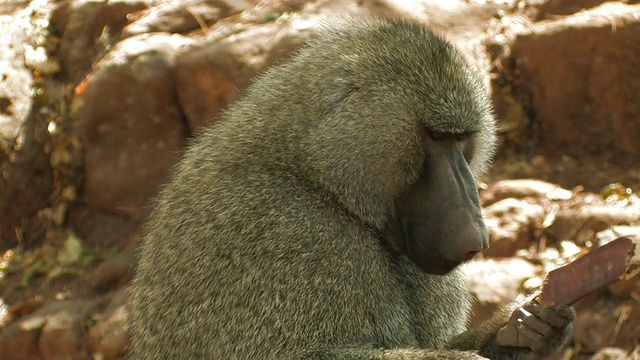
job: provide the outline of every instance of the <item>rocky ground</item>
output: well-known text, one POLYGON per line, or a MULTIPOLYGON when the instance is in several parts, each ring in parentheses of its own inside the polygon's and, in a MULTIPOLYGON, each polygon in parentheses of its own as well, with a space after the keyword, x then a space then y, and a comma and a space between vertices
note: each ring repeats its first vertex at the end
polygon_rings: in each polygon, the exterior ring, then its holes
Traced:
MULTIPOLYGON (((126 357, 126 285, 131 278, 140 226, 149 210, 149 203, 190 138, 205 126, 218 120, 220 112, 250 84, 251 78, 286 57, 316 30, 320 20, 338 14, 411 18, 427 23, 462 49, 484 77, 498 115, 501 142, 494 169, 483 181, 481 195, 493 248, 467 267, 468 285, 477 298, 472 322, 480 321, 501 305, 536 290, 544 274, 619 235, 640 233, 640 121, 640 4, 636 1, 503 0, 487 1, 246 0, 186 0, 163 2, 147 0, 63 1, 0 1, 0 253, 0 359, 114 359, 126 357)), ((615 284, 576 303, 577 320, 570 346, 558 359, 640 359, 640 282, 637 278, 615 284)))

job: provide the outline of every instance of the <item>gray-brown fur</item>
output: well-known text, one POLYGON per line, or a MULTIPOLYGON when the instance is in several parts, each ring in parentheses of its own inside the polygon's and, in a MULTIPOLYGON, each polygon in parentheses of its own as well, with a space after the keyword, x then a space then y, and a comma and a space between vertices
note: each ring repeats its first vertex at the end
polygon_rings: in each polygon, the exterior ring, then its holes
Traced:
MULTIPOLYGON (((459 213, 472 218, 467 238, 483 232, 475 188, 471 191, 468 180, 485 169, 494 147, 494 122, 487 97, 468 64, 448 43, 419 26, 376 19, 354 22, 344 21, 327 29, 289 61, 262 75, 216 126, 196 138, 160 195, 144 236, 138 270, 132 286, 129 359, 478 359, 476 352, 495 346, 495 334, 508 317, 496 317, 490 325, 458 337, 454 344, 465 351, 450 350, 450 340, 465 331, 470 304, 458 267, 442 275, 427 274, 409 258, 401 216, 416 213, 407 204, 414 203, 411 190, 438 176, 446 182, 449 175, 425 170, 425 164, 437 156, 430 152, 430 134, 470 134, 469 138, 449 142, 466 158, 461 171, 469 171, 463 191, 467 195, 443 194, 442 216, 427 220, 425 224, 446 223, 444 231, 465 224, 448 221, 459 213), (473 212, 464 212, 468 201, 473 212)), ((515 359, 531 353, 527 347, 501 353, 499 348, 491 353, 496 359, 515 359)), ((448 258, 457 239, 436 236, 434 242, 448 258)), ((470 255, 485 248, 486 238, 468 240, 470 255)), ((425 226, 415 231, 418 249, 430 248, 422 243, 425 226)), ((465 260, 456 254, 452 259, 457 262, 465 260)))

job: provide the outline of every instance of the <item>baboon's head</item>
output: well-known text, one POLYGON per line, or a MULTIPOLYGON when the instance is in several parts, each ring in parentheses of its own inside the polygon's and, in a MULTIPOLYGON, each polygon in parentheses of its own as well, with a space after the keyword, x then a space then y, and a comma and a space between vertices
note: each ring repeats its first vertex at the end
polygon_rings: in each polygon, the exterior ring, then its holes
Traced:
POLYGON ((444 274, 488 247, 488 240, 481 214, 476 186, 476 177, 485 167, 495 147, 494 122, 489 101, 478 78, 459 53, 447 42, 420 26, 399 22, 385 22, 372 20, 364 25, 345 23, 349 30, 343 32, 339 27, 313 41, 311 46, 303 48, 286 69, 305 74, 289 87, 295 90, 289 95, 305 110, 295 115, 303 119, 301 155, 303 171, 307 173, 307 177, 335 196, 346 210, 381 233, 388 245, 404 253, 422 269, 432 274, 444 274))

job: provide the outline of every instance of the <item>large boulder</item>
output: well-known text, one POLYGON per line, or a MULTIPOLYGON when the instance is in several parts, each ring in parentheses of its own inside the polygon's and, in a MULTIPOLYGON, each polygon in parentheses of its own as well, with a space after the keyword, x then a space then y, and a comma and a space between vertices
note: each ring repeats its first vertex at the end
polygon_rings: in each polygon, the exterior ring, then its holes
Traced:
POLYGON ((640 4, 630 5, 614 2, 608 2, 600 6, 565 17, 534 23, 522 30, 516 37, 506 67, 514 78, 513 85, 518 97, 526 107, 529 118, 528 128, 533 131, 534 140, 539 144, 544 154, 568 154, 574 156, 612 154, 615 161, 624 161, 640 155, 640 122, 636 121, 640 110, 640 49, 637 45, 640 41, 640 4))
POLYGON ((135 36, 122 41, 101 61, 96 65, 96 70, 86 83, 86 91, 74 99, 77 108, 75 125, 85 150, 85 177, 83 197, 85 204, 95 209, 137 217, 143 215, 148 199, 155 195, 169 170, 178 160, 187 132, 185 122, 177 100, 174 84, 173 65, 177 49, 189 41, 180 35, 155 34, 135 36))

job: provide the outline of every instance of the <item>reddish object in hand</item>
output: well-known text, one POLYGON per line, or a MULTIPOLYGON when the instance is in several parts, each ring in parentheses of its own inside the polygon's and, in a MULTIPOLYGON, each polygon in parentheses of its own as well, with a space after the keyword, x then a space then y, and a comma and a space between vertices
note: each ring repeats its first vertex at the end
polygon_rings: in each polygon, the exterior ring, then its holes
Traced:
POLYGON ((640 270, 638 248, 636 242, 628 237, 620 237, 599 248, 593 250, 569 264, 548 273, 543 285, 538 300, 543 306, 552 307, 564 304, 571 304, 585 296, 599 289, 640 270))

